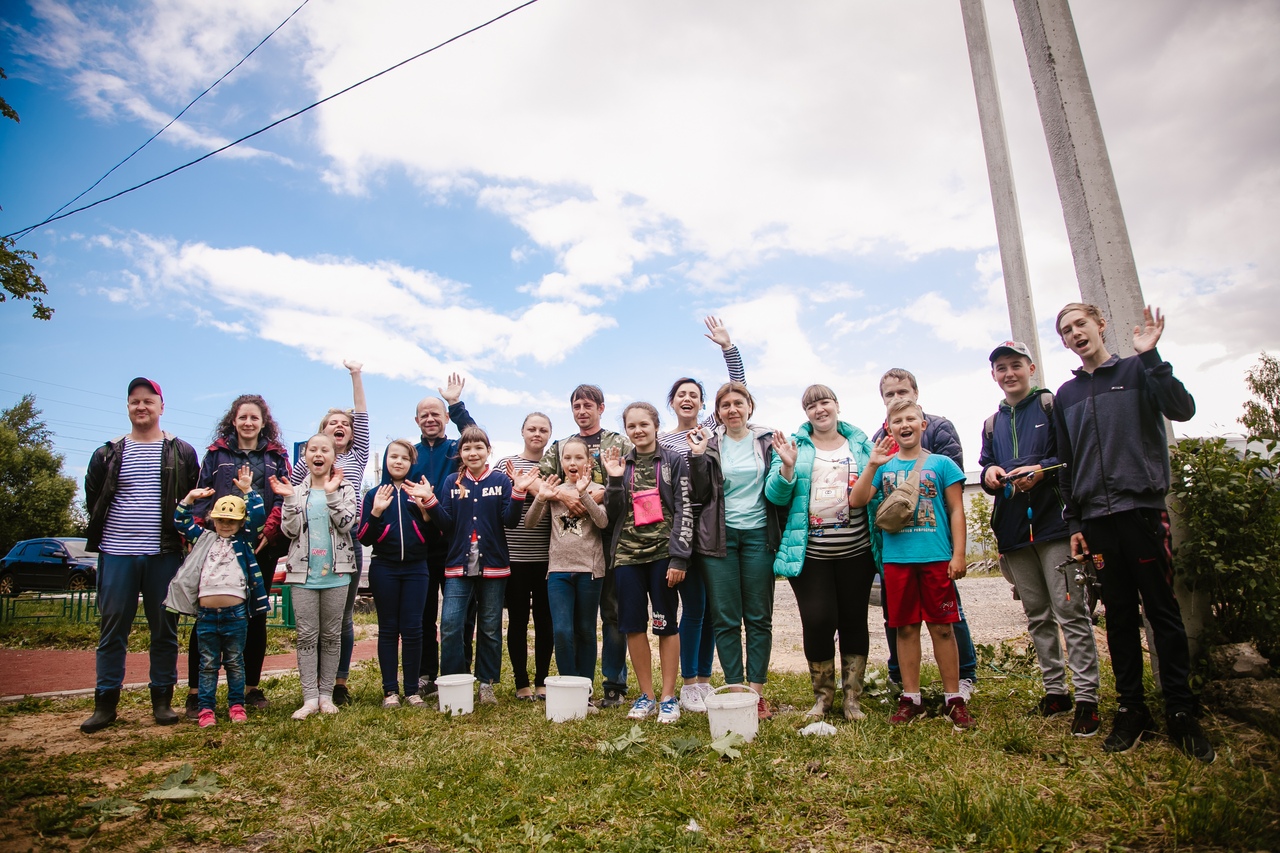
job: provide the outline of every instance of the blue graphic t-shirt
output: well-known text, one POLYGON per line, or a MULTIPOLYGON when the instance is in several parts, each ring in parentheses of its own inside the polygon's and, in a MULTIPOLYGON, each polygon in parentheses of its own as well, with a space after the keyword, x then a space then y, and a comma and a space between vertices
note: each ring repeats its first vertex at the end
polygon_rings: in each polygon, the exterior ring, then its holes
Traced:
POLYGON ((327 494, 323 489, 313 488, 308 492, 307 513, 307 521, 309 544, 307 579, 303 586, 312 589, 322 589, 347 585, 349 576, 334 572, 334 559, 332 549, 332 534, 329 519, 327 494))
MULTIPOLYGON (((941 454, 929 454, 920 471, 920 491, 915 515, 911 522, 898 533, 884 533, 882 561, 888 563, 924 563, 948 561, 952 558, 952 541, 944 494, 946 488, 965 479, 964 474, 954 461, 941 454)), ((876 472, 878 490, 881 498, 887 498, 900 483, 906 479, 917 460, 902 460, 896 455, 876 472)))

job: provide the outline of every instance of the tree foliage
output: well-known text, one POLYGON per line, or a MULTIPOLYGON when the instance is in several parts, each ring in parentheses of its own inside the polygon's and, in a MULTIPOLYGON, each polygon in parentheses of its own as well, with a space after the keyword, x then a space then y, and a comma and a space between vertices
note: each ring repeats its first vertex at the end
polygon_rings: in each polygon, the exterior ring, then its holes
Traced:
POLYGON ((1192 589, 1207 590, 1215 619, 1212 628, 1223 642, 1253 642, 1261 653, 1272 658, 1280 651, 1280 489, 1273 463, 1268 457, 1277 445, 1270 443, 1267 456, 1249 448, 1237 453, 1223 438, 1181 440, 1171 455, 1172 470, 1171 498, 1184 526, 1185 536, 1175 555, 1175 567, 1192 589))
POLYGON ((25 539, 68 534, 74 530, 72 504, 76 491, 76 481, 61 474, 62 456, 53 451, 50 433, 42 420, 33 395, 28 394, 12 407, 0 411, 0 555, 7 553, 14 543, 25 539))
MULTIPOLYGON (((44 304, 42 296, 47 295, 47 287, 30 261, 38 260, 38 256, 33 252, 16 248, 15 239, 0 236, 0 303, 13 299, 30 301, 32 305, 32 316, 37 319, 47 320, 52 317, 53 309, 44 304)), ((19 114, 0 96, 0 116, 20 123, 19 114)), ((2 68, 0 68, 0 79, 8 79, 2 68)))
POLYGON ((995 560, 998 555, 998 545, 995 534, 991 526, 992 500, 984 493, 980 491, 974 493, 970 499, 965 515, 969 542, 972 550, 976 551, 981 560, 995 560))
POLYGON ((1269 355, 1264 351, 1260 355, 1258 364, 1247 372, 1245 381, 1247 386, 1256 399, 1243 403, 1244 413, 1238 420, 1245 427, 1248 437, 1275 440, 1280 439, 1280 365, 1275 357, 1269 355))

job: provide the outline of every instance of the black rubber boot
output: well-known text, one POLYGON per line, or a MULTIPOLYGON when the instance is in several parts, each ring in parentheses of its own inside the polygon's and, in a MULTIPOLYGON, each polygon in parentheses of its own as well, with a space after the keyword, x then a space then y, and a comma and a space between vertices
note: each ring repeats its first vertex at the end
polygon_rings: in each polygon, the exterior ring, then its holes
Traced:
POLYGON ((160 687, 151 687, 150 692, 154 719, 157 724, 166 726, 176 724, 180 719, 180 715, 172 709, 171 704, 174 691, 174 685, 160 687))
POLYGON ((95 690, 95 706, 93 714, 80 725, 80 730, 86 734, 92 734, 105 728, 117 719, 117 709, 120 693, 120 689, 95 690))

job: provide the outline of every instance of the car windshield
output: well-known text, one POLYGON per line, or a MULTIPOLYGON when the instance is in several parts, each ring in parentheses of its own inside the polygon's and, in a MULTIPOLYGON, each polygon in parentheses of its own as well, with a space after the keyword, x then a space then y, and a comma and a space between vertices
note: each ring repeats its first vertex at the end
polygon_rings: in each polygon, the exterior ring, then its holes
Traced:
POLYGON ((86 550, 87 539, 65 539, 61 542, 66 548, 69 554, 73 558, 79 558, 91 556, 86 550))

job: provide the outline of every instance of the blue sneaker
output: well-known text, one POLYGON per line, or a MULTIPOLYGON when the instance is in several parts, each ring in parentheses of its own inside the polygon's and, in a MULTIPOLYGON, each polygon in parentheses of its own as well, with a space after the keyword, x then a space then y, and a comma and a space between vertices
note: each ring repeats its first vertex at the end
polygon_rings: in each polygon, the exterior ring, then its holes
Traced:
POLYGON ((657 713, 658 709, 657 704, 646 694, 641 694, 634 702, 627 716, 629 719, 642 720, 657 713))
POLYGON ((661 701, 658 714, 658 722, 666 724, 673 723, 679 720, 681 714, 679 700, 673 696, 661 701))

